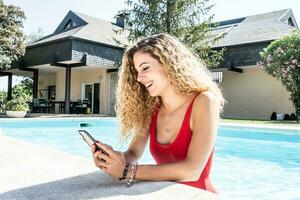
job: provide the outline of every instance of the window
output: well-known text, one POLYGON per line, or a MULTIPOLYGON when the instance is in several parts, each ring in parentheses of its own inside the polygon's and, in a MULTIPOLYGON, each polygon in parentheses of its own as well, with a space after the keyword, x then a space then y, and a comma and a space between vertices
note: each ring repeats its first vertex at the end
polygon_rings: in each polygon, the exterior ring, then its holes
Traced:
POLYGON ((66 25, 65 25, 64 29, 69 29, 76 26, 76 23, 74 22, 70 19, 66 25))
POLYGON ((293 26, 294 28, 294 24, 291 17, 289 18, 288 19, 288 25, 293 26))
POLYGON ((211 74, 214 81, 218 83, 222 83, 223 77, 223 72, 212 72, 211 74))
POLYGON ((82 95, 82 100, 87 102, 87 106, 90 110, 91 111, 92 111, 93 105, 94 87, 93 83, 83 83, 82 86, 82 92, 81 97, 82 95))
POLYGON ((48 100, 55 100, 56 96, 56 86, 48 86, 48 100))

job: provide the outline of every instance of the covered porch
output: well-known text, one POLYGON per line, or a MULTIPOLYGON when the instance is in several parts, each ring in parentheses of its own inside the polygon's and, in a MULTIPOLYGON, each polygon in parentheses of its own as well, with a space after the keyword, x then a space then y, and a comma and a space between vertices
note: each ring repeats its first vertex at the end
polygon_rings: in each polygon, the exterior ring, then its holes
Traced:
POLYGON ((30 104, 33 112, 66 113, 84 113, 114 115, 115 93, 115 89, 117 81, 117 72, 120 65, 124 49, 119 42, 126 44, 124 34, 116 35, 115 30, 121 29, 121 27, 113 23, 100 20, 78 13, 70 11, 61 22, 53 34, 47 36, 27 46, 24 57, 13 63, 10 70, 4 70, 0 72, 0 76, 8 76, 8 99, 11 99, 12 79, 12 75, 19 75, 33 78, 33 100, 30 104), (96 32, 92 31, 99 30, 96 32))

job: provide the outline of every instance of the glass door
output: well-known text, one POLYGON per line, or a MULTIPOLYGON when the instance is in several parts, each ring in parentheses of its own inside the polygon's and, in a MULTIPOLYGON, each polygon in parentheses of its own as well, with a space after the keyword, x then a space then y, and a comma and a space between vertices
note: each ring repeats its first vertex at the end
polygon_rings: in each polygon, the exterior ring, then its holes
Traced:
POLYGON ((87 104, 87 108, 86 112, 87 114, 92 113, 93 101, 93 84, 86 83, 84 84, 83 85, 82 97, 83 103, 87 104))

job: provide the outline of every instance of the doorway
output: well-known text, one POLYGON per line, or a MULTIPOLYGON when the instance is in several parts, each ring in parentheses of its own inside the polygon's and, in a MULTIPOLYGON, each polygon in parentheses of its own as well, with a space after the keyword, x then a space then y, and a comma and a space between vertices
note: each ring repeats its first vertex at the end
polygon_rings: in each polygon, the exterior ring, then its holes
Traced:
POLYGON ((95 114, 99 114, 100 112, 100 83, 84 83, 82 86, 82 100, 87 100, 88 102, 87 108, 89 108, 90 112, 95 114))

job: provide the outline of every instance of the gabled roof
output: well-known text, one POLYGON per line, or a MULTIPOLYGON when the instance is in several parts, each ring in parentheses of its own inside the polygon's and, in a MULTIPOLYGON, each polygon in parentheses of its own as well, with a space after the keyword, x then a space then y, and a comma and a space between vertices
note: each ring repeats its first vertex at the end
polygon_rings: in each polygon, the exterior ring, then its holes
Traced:
POLYGON ((50 42, 67 38, 76 38, 90 41, 107 45, 118 47, 122 47, 117 41, 121 42, 123 45, 128 43, 126 38, 128 34, 124 31, 117 34, 116 31, 123 29, 111 22, 92 17, 78 12, 70 11, 68 13, 54 32, 54 33, 42 38, 39 40, 27 46, 29 47, 39 45, 50 42), (69 22, 71 25, 71 27, 68 26, 69 22))
POLYGON ((219 22, 219 25, 210 32, 210 36, 214 37, 215 36, 224 34, 224 37, 217 42, 213 47, 222 47, 238 45, 253 43, 270 41, 278 39, 288 34, 292 31, 298 28, 297 24, 294 17, 291 8, 262 14, 261 14, 230 20, 219 22), (294 25, 292 27, 291 23, 294 25))

